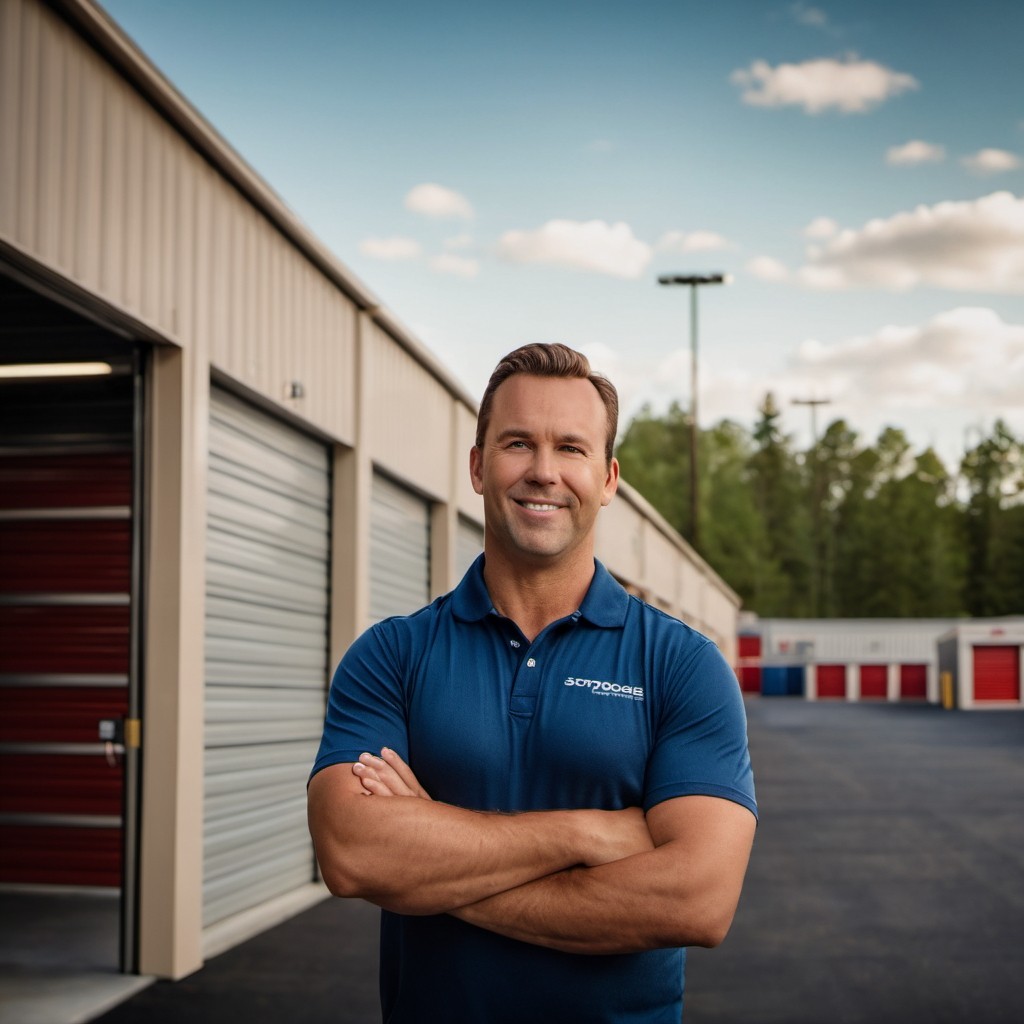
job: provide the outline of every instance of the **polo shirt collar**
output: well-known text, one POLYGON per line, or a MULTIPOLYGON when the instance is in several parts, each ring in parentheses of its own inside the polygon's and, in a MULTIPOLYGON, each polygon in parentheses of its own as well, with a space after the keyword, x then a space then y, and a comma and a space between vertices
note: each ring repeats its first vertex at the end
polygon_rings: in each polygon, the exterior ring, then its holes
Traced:
MULTIPOLYGON (((630 596, 611 575, 599 560, 595 559, 595 573, 579 609, 580 616, 596 626, 610 628, 624 626, 630 596)), ((469 622, 481 620, 495 610, 483 578, 484 557, 481 553, 473 563, 452 594, 452 612, 458 619, 469 622)))

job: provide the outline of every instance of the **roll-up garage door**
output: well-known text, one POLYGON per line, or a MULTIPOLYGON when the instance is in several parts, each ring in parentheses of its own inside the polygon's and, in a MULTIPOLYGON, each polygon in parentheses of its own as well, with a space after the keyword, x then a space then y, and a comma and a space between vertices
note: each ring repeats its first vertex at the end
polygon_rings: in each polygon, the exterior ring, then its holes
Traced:
POLYGON ((109 373, 93 376, 66 364, 67 377, 5 378, 0 389, 0 798, 0 882, 120 888, 123 878, 125 758, 122 746, 101 742, 100 723, 105 721, 110 741, 120 740, 123 721, 129 713, 133 655, 133 509, 134 379, 126 357, 108 363, 109 373))
POLYGON ((998 701, 1008 701, 1017 702, 1021 701, 1020 684, 1020 648, 1016 646, 990 645, 974 645, 973 651, 974 697, 975 702, 998 701))
POLYGON ((888 665, 860 665, 860 699, 886 699, 888 695, 888 665))
POLYGON ((927 698, 927 664, 901 664, 900 669, 900 700, 922 700, 927 698))
POLYGON ((305 817, 305 784, 322 728, 328 672, 329 460, 327 447, 229 394, 215 389, 211 396, 205 652, 204 926, 211 924, 310 882, 314 876, 314 860, 305 817))
POLYGON ((484 536, 483 527, 472 521, 460 515, 458 521, 456 544, 456 565, 455 584, 459 581, 473 562, 483 550, 484 536))
POLYGON ((839 664, 834 665, 818 665, 816 670, 817 676, 817 695, 819 699, 846 699, 846 666, 839 664))
POLYGON ((396 615, 408 614, 428 604, 430 581, 429 506, 427 502, 379 473, 374 473, 372 488, 370 574, 370 614, 373 621, 396 615))

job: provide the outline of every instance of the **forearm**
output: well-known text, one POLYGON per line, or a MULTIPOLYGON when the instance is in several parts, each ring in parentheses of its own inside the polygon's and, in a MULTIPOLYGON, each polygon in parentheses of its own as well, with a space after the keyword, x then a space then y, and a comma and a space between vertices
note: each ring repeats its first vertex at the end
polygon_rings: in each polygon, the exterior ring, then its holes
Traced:
POLYGON ((724 922, 717 921, 709 900, 703 900, 697 886, 682 886, 677 870, 659 850, 591 868, 575 867, 545 877, 450 912, 461 920, 521 941, 573 953, 598 954, 628 953, 663 947, 716 944, 724 922))
POLYGON ((596 954, 626 953, 656 948, 693 945, 714 947, 724 939, 736 910, 753 838, 754 819, 744 808, 719 800, 699 797, 673 801, 654 810, 655 821, 648 820, 658 848, 598 866, 573 867, 451 912, 461 920, 515 939, 568 952, 596 954))
MULTIPOLYGON (((402 797, 379 799, 313 779, 310 786, 310 825, 323 878, 335 895, 360 897, 385 908, 407 914, 435 914, 478 901, 580 863, 594 862, 620 855, 608 834, 615 812, 591 811, 551 811, 509 815, 475 812, 428 800, 402 797)), ((610 832, 621 836, 621 827, 610 832)))

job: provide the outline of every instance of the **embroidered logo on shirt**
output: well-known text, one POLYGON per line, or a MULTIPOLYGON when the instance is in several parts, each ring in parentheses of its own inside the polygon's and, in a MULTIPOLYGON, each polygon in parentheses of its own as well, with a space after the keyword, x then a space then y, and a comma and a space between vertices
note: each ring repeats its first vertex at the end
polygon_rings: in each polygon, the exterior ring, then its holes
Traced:
POLYGON ((587 688, 593 695, 625 698, 640 701, 644 701, 644 688, 640 686, 625 685, 613 682, 601 681, 577 677, 567 677, 563 685, 569 687, 587 688))

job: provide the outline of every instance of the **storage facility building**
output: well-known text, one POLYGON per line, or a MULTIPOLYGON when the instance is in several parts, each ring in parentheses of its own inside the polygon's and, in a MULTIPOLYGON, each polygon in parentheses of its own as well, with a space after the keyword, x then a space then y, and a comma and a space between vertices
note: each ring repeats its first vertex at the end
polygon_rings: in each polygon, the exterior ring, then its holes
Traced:
MULTIPOLYGON (((305 822, 304 785, 319 735, 331 669, 353 638, 382 616, 410 611, 451 588, 482 546, 482 508, 466 471, 475 428, 476 400, 304 226, 99 8, 88 0, 0 0, 0 424, 0 729, 0 885, 89 888, 119 899, 120 970, 177 978, 196 970, 206 958, 322 896, 305 822)), ((599 523, 598 555, 629 589, 707 633, 734 660, 739 598, 625 483, 599 523)))
MULTIPOLYGON (((974 619, 760 619, 751 613, 741 613, 737 671, 744 691, 761 693, 767 696, 801 695, 811 700, 950 702, 944 699, 940 683, 940 638, 959 637, 961 651, 964 644, 982 644, 980 678, 989 679, 988 658, 1001 659, 997 673, 1000 681, 993 692, 999 692, 1001 705, 1022 707, 1020 686, 1009 682, 1011 674, 1016 681, 1020 672, 1009 667, 1019 638, 1024 626, 1024 618, 974 619), (995 655, 988 651, 992 643, 1002 651, 995 655)), ((990 696, 972 697, 972 683, 963 681, 963 697, 956 705, 964 708, 988 706, 990 696)), ((957 678, 962 681, 973 679, 969 656, 957 678)), ((980 693, 989 693, 984 683, 980 693)))
POLYGON ((938 639, 938 665, 943 706, 967 709, 1021 708, 1024 701, 1024 619, 1013 622, 982 623, 978 622, 961 623, 938 639))

